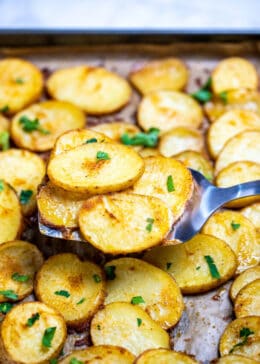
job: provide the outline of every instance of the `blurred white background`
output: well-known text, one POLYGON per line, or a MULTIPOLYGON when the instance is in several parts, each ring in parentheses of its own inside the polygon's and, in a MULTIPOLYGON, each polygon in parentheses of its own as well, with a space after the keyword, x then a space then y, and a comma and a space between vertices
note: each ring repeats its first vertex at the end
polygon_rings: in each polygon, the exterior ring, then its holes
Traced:
POLYGON ((175 29, 189 29, 193 28, 200 29, 228 29, 247 30, 256 29, 260 30, 260 0, 140 0, 0 0, 0 28, 65 28, 86 29, 107 28, 111 29, 126 28, 166 29, 170 28, 175 29))

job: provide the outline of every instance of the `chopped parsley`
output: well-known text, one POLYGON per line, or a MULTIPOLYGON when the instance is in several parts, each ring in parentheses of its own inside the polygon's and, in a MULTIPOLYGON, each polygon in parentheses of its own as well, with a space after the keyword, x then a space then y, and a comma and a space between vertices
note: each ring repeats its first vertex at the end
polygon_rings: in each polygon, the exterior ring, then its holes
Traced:
POLYGON ((157 128, 150 128, 147 133, 143 132, 138 133, 133 136, 129 136, 129 134, 125 133, 121 136, 121 142, 126 145, 138 146, 151 147, 156 147, 158 143, 159 136, 160 130, 157 128))
POLYGON ((52 341, 54 337, 56 331, 56 327, 51 327, 47 328, 44 332, 42 339, 42 345, 47 348, 50 348, 51 346, 52 341))
POLYGON ((234 223, 236 222, 232 221, 231 224, 232 229, 235 231, 239 229, 240 228, 240 224, 238 223, 234 223))
POLYGON ((85 364, 83 362, 74 357, 70 360, 69 364, 85 364))
POLYGON ((169 270, 171 268, 172 264, 171 262, 167 262, 166 265, 166 269, 169 270))
POLYGON ((105 266, 105 272, 107 280, 114 280, 116 276, 115 274, 116 266, 112 266, 112 265, 110 266, 105 266))
POLYGON ((212 277, 217 279, 221 278, 220 274, 218 270, 212 257, 208 255, 204 256, 204 258, 206 261, 208 265, 210 272, 210 273, 212 277))
POLYGON ((140 327, 142 323, 142 319, 138 318, 137 319, 137 326, 140 327))
POLYGON ((19 200, 20 198, 20 202, 22 205, 26 205, 30 200, 33 194, 33 191, 31 190, 22 190, 20 194, 19 200))
POLYGON ((2 302, 4 303, 0 303, 0 312, 4 314, 8 313, 13 307, 13 304, 8 302, 2 302))
POLYGON ((16 272, 12 274, 12 278, 14 281, 21 282, 27 282, 29 280, 29 276, 27 275, 22 275, 17 272, 16 272))
POLYGON ((211 85, 212 81, 210 76, 207 81, 199 90, 194 93, 191 94, 192 97, 198 101, 203 104, 211 100, 212 98, 211 85))
POLYGON ((229 354, 233 353, 235 349, 244 345, 248 342, 248 338, 249 336, 254 334, 254 331, 251 331, 249 328, 245 327, 240 330, 240 334, 239 335, 242 340, 233 346, 233 347, 229 352, 229 354))
POLYGON ((98 151, 96 155, 96 158, 99 160, 109 160, 110 158, 108 153, 102 151, 98 151))
POLYGON ((25 132, 30 133, 34 131, 38 131, 41 133, 46 135, 51 133, 49 131, 41 127, 39 120, 37 118, 33 120, 29 119, 28 117, 24 115, 25 116, 21 116, 19 120, 19 124, 21 124, 22 128, 25 132))
POLYGON ((142 296, 134 296, 133 298, 132 296, 131 303, 131 304, 135 305, 143 303, 145 303, 145 302, 142 296))
POLYGON ((10 148, 10 143, 9 141, 10 135, 8 131, 4 131, 0 133, 0 144, 2 148, 3 152, 4 151, 10 148))
POLYGON ((200 266, 198 266, 197 265, 196 270, 198 270, 202 267, 200 266))
POLYGON ((3 106, 0 110, 0 112, 5 113, 7 113, 9 111, 9 107, 10 106, 7 105, 3 106))
POLYGON ((167 188, 168 192, 172 192, 175 191, 175 188, 172 176, 173 175, 169 175, 167 178, 167 188))
POLYGON ((91 138, 91 139, 86 140, 85 144, 94 143, 98 142, 99 141, 95 138, 91 138))
POLYGON ((85 298, 81 298, 76 304, 78 305, 82 304, 85 300, 85 298))
POLYGON ((70 293, 68 291, 64 290, 59 290, 61 291, 55 291, 55 295, 57 295, 62 296, 67 298, 70 297, 70 293))
POLYGON ((96 283, 100 283, 102 281, 101 277, 97 274, 95 274, 92 276, 94 280, 96 283))
POLYGON ((2 290, 1 292, 0 290, 0 295, 1 295, 8 299, 16 300, 18 297, 18 295, 12 290, 2 290))
POLYGON ((20 84, 24 84, 24 80, 20 78, 16 78, 18 79, 15 79, 15 83, 20 84))
POLYGON ((53 364, 57 364, 58 363, 58 359, 53 358, 55 359, 50 359, 50 362, 48 363, 53 364))
POLYGON ((151 232, 153 227, 154 219, 152 218, 147 218, 146 221, 148 224, 146 226, 146 230, 149 232, 151 232))
POLYGON ((228 95, 227 91, 224 91, 220 93, 219 96, 219 97, 225 105, 228 103, 228 95))
POLYGON ((0 180, 0 191, 1 193, 4 189, 4 181, 2 180, 0 180))
POLYGON ((40 319, 40 315, 37 311, 37 313, 33 314, 27 321, 26 325, 29 327, 32 327, 36 321, 40 319))
POLYGON ((97 328, 100 332, 101 328, 101 327, 98 323, 97 328))

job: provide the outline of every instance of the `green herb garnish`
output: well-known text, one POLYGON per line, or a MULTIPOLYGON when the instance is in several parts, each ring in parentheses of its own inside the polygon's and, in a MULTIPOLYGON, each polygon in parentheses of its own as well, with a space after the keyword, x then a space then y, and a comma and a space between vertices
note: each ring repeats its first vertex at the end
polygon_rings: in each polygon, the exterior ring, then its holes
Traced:
POLYGON ((146 226, 146 230, 149 232, 151 232, 153 227, 154 219, 152 218, 147 218, 146 221, 148 224, 146 226))
POLYGON ((24 80, 20 78, 16 78, 18 79, 15 79, 15 83, 20 84, 24 84, 24 80))
POLYGON ((13 304, 8 302, 2 302, 4 303, 0 303, 0 312, 4 314, 8 313, 13 307, 13 304))
POLYGON ((166 265, 166 269, 169 270, 172 265, 172 263, 171 262, 167 262, 166 265))
POLYGON ((59 290, 61 291, 55 291, 55 295, 57 295, 62 296, 67 298, 70 297, 70 293, 68 291, 64 290, 59 290))
POLYGON ((50 359, 49 363, 52 364, 57 364, 58 363, 58 359, 50 359))
POLYGON ((5 131, 0 133, 0 145, 2 146, 2 150, 4 151, 8 149, 9 149, 10 145, 9 139, 10 137, 10 135, 8 131, 5 131))
POLYGON ((0 191, 1 193, 4 189, 4 181, 2 180, 0 180, 0 191))
POLYGON ((212 83, 211 77, 209 77, 206 83, 196 92, 190 95, 198 101, 203 104, 211 100, 212 96, 212 92, 210 91, 211 87, 211 83, 212 83))
POLYGON ((115 274, 116 266, 105 266, 105 272, 107 280, 114 280, 116 276, 115 274))
POLYGON ((136 297, 132 297, 131 302, 131 304, 135 305, 143 303, 145 303, 145 302, 142 296, 134 296, 136 297))
POLYGON ((100 283, 102 281, 101 277, 97 274, 95 274, 92 276, 94 280, 96 283, 100 283))
POLYGON ((5 296, 3 297, 10 299, 15 300, 19 297, 18 296, 13 290, 2 290, 1 292, 0 290, 0 295, 5 296))
POLYGON ((17 272, 16 272, 12 274, 12 278, 14 281, 21 282, 27 282, 29 280, 29 276, 27 275, 22 275, 17 272))
POLYGON ((50 327, 46 329, 42 338, 42 345, 47 348, 49 348, 51 347, 51 343, 54 337, 56 331, 56 327, 50 327))
POLYGON ((235 231, 239 229, 240 228, 240 224, 238 223, 234 223, 236 222, 232 221, 231 224, 232 229, 235 231))
POLYGON ((91 139, 86 140, 85 144, 94 143, 98 142, 99 141, 95 138, 91 138, 91 139))
POLYGON ((85 300, 85 298, 81 298, 76 304, 78 305, 82 304, 85 300))
POLYGON ((219 96, 219 97, 225 105, 228 103, 228 95, 227 91, 224 91, 220 93, 219 96))
POLYGON ((96 155, 96 158, 99 160, 109 160, 110 158, 108 153, 102 151, 98 151, 96 155))
POLYGON ((22 205, 26 205, 30 200, 33 194, 33 191, 31 190, 22 190, 20 194, 19 200, 20 198, 20 202, 22 205))
POLYGON ((37 118, 33 120, 30 119, 26 116, 21 116, 18 123, 22 125, 22 128, 25 132, 30 133, 34 131, 38 131, 41 133, 46 135, 51 133, 49 131, 41 127, 41 126, 38 119, 37 118))
POLYGON ((101 328, 101 327, 98 323, 97 328, 100 332, 101 328))
POLYGON ((0 109, 0 112, 5 113, 7 113, 9 111, 9 107, 10 106, 6 105, 0 109))
POLYGON ((200 266, 198 266, 197 265, 196 270, 198 270, 202 267, 200 266))
POLYGON ((29 327, 32 327, 37 320, 39 320, 40 316, 41 315, 37 312, 38 313, 33 314, 27 321, 26 325, 29 327))
POLYGON ((243 340, 234 345, 232 349, 229 352, 229 354, 233 353, 235 349, 244 345, 248 342, 248 338, 249 336, 254 334, 254 331, 251 331, 249 328, 245 327, 240 330, 240 337, 243 340))
POLYGON ((217 279, 221 278, 220 274, 218 270, 212 257, 208 255, 203 257, 205 258, 203 259, 205 259, 207 263, 212 277, 217 279))
POLYGON ((140 327, 142 323, 142 319, 138 318, 137 319, 137 326, 140 327))
POLYGON ((70 360, 69 364, 85 364, 83 362, 74 357, 70 360))
POLYGON ((168 192, 172 192, 175 191, 175 188, 172 176, 173 175, 169 175, 167 178, 167 188, 168 192))
POLYGON ((149 147, 153 147, 157 146, 160 130, 157 128, 150 128, 147 133, 142 132, 138 133, 133 136, 130 136, 126 133, 121 136, 121 142, 126 145, 139 146, 149 147))

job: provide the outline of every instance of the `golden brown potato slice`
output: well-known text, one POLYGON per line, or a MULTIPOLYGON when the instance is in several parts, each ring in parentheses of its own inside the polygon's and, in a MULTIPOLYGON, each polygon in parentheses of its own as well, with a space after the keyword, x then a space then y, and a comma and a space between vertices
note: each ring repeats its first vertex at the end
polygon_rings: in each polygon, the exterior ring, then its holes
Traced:
POLYGON ((79 211, 82 206, 84 201, 87 199, 88 195, 83 195, 66 191, 53 185, 50 181, 47 184, 41 187, 38 193, 37 198, 37 204, 40 215, 41 221, 43 223, 46 225, 60 228, 62 227, 71 228, 73 229, 78 227, 78 215, 79 211))
POLYGON ((49 363, 50 360, 58 356, 65 342, 67 333, 65 321, 57 311, 39 302, 26 302, 14 307, 6 316, 1 326, 0 333, 0 362, 7 364, 25 364, 29 363, 38 364, 42 364, 49 363))
POLYGON ((230 110, 239 109, 248 110, 253 111, 259 115, 260 115, 260 94, 257 90, 244 89, 240 89, 228 90, 224 93, 225 97, 213 96, 213 100, 206 103, 204 107, 204 111, 205 111, 210 121, 213 122, 226 112, 230 110))
POLYGON ((212 158, 216 159, 222 149, 227 141, 234 136, 246 130, 260 129, 260 116, 255 113, 255 112, 247 110, 238 110, 231 110, 225 113, 221 116, 213 123, 211 125, 208 132, 207 139, 209 150, 212 158))
POLYGON ((245 356, 253 359, 259 361, 260 357, 260 316, 252 316, 248 317, 239 318, 231 322, 226 328, 220 340, 219 349, 221 357, 222 356, 230 354, 235 354, 245 356))
POLYGON ((241 289, 251 282, 257 279, 260 279, 260 266, 256 266, 245 271, 237 277, 236 278, 233 282, 230 289, 230 296, 233 301, 234 301, 241 289))
POLYGON ((43 263, 43 258, 41 253, 36 246, 24 241, 11 241, 0 245, 0 287, 2 294, 0 294, 0 302, 13 301, 21 300, 30 294, 33 290, 33 283, 35 274, 43 263))
POLYGON ((22 231, 23 226, 23 222, 21 208, 18 198, 14 190, 6 183, 0 179, 0 227, 1 225, 0 232, 0 244, 9 241, 19 238, 22 231))
POLYGON ((106 364, 132 364, 135 358, 135 356, 125 349, 121 347, 109 345, 101 345, 97 346, 93 346, 83 350, 78 350, 74 351, 58 363, 63 364, 70 364, 74 358, 75 363, 106 364))
POLYGON ((93 194, 98 194, 122 190, 132 185, 142 174, 144 170, 144 163, 139 154, 129 147, 114 143, 89 143, 77 147, 73 149, 55 156, 49 162, 47 170, 48 175, 53 184, 70 191, 93 194))
POLYGON ((235 299, 234 308, 235 314, 237 318, 249 316, 260 316, 260 278, 249 283, 240 290, 235 299))
POLYGON ((11 114, 15 113, 37 100, 40 96, 43 88, 43 78, 41 72, 36 66, 29 62, 18 58, 7 58, 0 61, 0 109, 4 109, 11 114))
POLYGON ((74 105, 67 102, 55 101, 51 100, 32 105, 26 109, 15 115, 12 121, 11 128, 11 135, 13 140, 18 147, 27 149, 32 151, 41 152, 52 149, 57 138, 66 131, 79 128, 83 128, 85 126, 86 120, 84 113, 74 105))
POLYGON ((253 223, 258 230, 260 229, 260 203, 255 203, 242 209, 240 212, 253 223))
POLYGON ((90 129, 93 130, 99 133, 101 133, 105 135, 109 138, 117 142, 121 142, 121 136, 126 133, 130 136, 132 136, 140 132, 141 131, 136 125, 125 122, 113 122, 109 123, 102 123, 95 126, 90 129))
POLYGON ((218 94, 225 91, 233 89, 239 89, 244 88, 256 90, 258 86, 258 77, 256 69, 252 63, 243 58, 235 57, 231 57, 225 59, 218 63, 212 74, 212 89, 215 94, 218 94))
POLYGON ((204 139, 201 133, 195 129, 184 127, 178 127, 169 131, 162 136, 160 140, 159 146, 159 150, 162 155, 166 157, 176 156, 175 155, 184 151, 190 150, 200 152, 202 152, 204 148, 204 139))
POLYGON ((0 114, 0 133, 7 131, 8 131, 9 127, 9 123, 8 119, 4 117, 4 116, 0 114))
POLYGON ((212 364, 255 364, 259 363, 259 362, 250 358, 244 357, 246 356, 236 355, 231 355, 224 356, 221 358, 214 360, 213 360, 212 364))
POLYGON ((188 150, 174 156, 175 159, 179 160, 185 164, 188 167, 198 171, 204 175, 209 181, 213 181, 213 168, 211 162, 207 159, 200 153, 194 151, 190 151, 188 150))
POLYGON ((167 204, 171 210, 174 216, 174 221, 182 215, 187 204, 193 193, 193 180, 190 171, 180 162, 174 159, 167 158, 160 156, 156 157, 150 157, 145 159, 145 171, 141 177, 132 187, 129 191, 131 191, 136 194, 152 196, 159 198, 167 204))
POLYGON ((37 274, 35 286, 35 292, 38 299, 49 306, 58 310, 62 314, 68 326, 79 327, 83 324, 89 321, 104 301, 105 295, 105 284, 102 270, 94 263, 87 261, 82 262, 75 254, 67 253, 62 253, 51 257, 45 262, 37 274))
POLYGON ((217 212, 208 219, 202 230, 202 233, 209 234, 225 241, 230 246, 237 256, 238 264, 236 272, 238 274, 249 268, 258 265, 260 258, 260 251, 259 253, 260 246, 257 241, 256 232, 254 225, 240 213, 226 210, 224 211, 217 212))
POLYGON ((36 194, 38 185, 41 183, 44 177, 46 169, 45 164, 39 156, 31 152, 17 149, 10 149, 0 153, 0 179, 3 179, 9 183, 16 191, 19 196, 23 214, 28 215, 32 214, 36 207, 36 194))
POLYGON ((114 112, 121 108, 126 104, 127 104, 131 96, 131 89, 127 81, 118 75, 103 68, 84 65, 65 69, 61 69, 53 73, 47 81, 47 87, 48 91, 53 98, 62 101, 67 101, 75 104, 89 114, 105 114, 114 112))
POLYGON ((176 58, 168 58, 164 59, 158 60, 148 62, 138 68, 129 73, 129 78, 132 83, 138 90, 142 94, 147 94, 154 91, 161 90, 182 90, 188 82, 188 70, 185 64, 180 60, 176 58))
POLYGON ((142 304, 140 305, 151 317, 155 321, 161 325, 165 329, 172 327, 178 322, 182 314, 184 307, 182 296, 179 288, 174 280, 170 275, 159 269, 139 259, 131 258, 121 258, 110 261, 106 265, 104 270, 113 268, 115 278, 107 281, 107 295, 105 301, 105 305, 114 302, 130 302, 136 297, 142 297, 142 304))
POLYGON ((173 276, 181 290, 185 294, 192 294, 205 292, 218 286, 230 279, 235 273, 237 263, 235 255, 225 242, 212 236, 203 234, 198 234, 187 242, 183 244, 172 245, 154 248, 145 254, 144 259, 164 270, 173 276))
MULTIPOLYGON (((219 187, 228 187, 242 183, 256 180, 260 180, 260 164, 246 161, 239 161, 230 164, 226 167, 222 169, 219 173, 216 178, 216 185, 219 187)), ((235 200, 227 204, 228 207, 232 208, 237 208, 245 206, 256 201, 260 200, 260 196, 255 196, 253 197, 249 197, 235 200)))
POLYGON ((141 308, 133 304, 122 302, 114 302, 105 306, 105 308, 97 312, 92 321, 90 331, 92 341, 94 345, 116 345, 125 348, 135 355, 140 355, 144 350, 155 348, 169 348, 170 346, 168 333, 160 327, 160 325, 153 321, 147 313, 141 308))
POLYGON ((154 148, 144 148, 139 151, 139 154, 144 158, 155 156, 160 156, 160 153, 158 149, 154 148))
POLYGON ((172 351, 173 350, 163 349, 152 349, 146 351, 139 356, 134 363, 137 364, 156 364, 160 363, 167 364, 194 364, 198 363, 197 361, 193 359, 189 356, 184 354, 184 353, 172 351))
POLYGON ((160 129, 161 133, 167 132, 168 131, 175 127, 182 126, 197 128, 201 125, 203 117, 202 110, 199 104, 189 95, 175 91, 156 91, 149 94, 144 97, 138 107, 138 123, 144 130, 148 130, 153 127, 160 129))
POLYGON ((239 134, 228 140, 219 155, 216 162, 215 167, 215 173, 217 174, 224 168, 234 162, 241 161, 250 161, 256 163, 260 163, 260 142, 259 144, 260 136, 260 130, 256 130, 254 131, 246 131, 239 134))
POLYGON ((92 197, 86 201, 79 213, 79 222, 80 230, 84 238, 93 245, 105 253, 116 254, 124 254, 142 251, 156 245, 160 244, 167 235, 171 228, 173 221, 171 213, 164 202, 157 198, 149 196, 137 195, 126 193, 120 193, 108 195, 92 197))

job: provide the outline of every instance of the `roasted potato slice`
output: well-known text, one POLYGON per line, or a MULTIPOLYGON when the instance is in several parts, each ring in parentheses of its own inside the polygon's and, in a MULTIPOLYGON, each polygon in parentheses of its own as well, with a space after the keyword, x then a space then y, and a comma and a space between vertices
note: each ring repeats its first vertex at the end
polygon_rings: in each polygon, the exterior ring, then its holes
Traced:
POLYGON ((126 133, 131 136, 135 135, 141 131, 136 125, 125 122, 121 122, 117 122, 101 123, 91 128, 91 130, 93 130, 99 133, 103 134, 112 140, 116 141, 117 142, 121 142, 121 136, 126 133))
POLYGON ((55 310, 39 302, 27 302, 14 307, 6 316, 1 326, 0 333, 0 363, 5 364, 43 364, 47 363, 59 354, 65 342, 67 332, 65 322, 61 315, 55 310))
POLYGON ((259 229, 260 231, 260 201, 259 203, 255 203, 240 210, 240 212, 254 224, 258 231, 259 229))
POLYGON ((250 131, 246 131, 239 134, 228 140, 226 144, 225 144, 216 161, 215 168, 215 173, 218 174, 221 170, 229 165, 234 162, 241 161, 250 161, 256 163, 260 163, 260 142, 259 144, 260 136, 260 130, 250 131))
POLYGON ((6 109, 8 113, 12 114, 19 111, 39 98, 43 89, 43 78, 39 69, 31 63, 22 59, 14 58, 7 58, 0 61, 0 109, 6 109))
POLYGON ((160 154, 166 157, 176 156, 175 155, 184 151, 190 150, 200 152, 202 152, 204 148, 204 141, 203 137, 201 133, 195 129, 190 128, 186 127, 178 127, 174 128, 163 135, 160 140, 159 147, 160 154))
POLYGON ((155 156, 160 156, 160 153, 158 149, 156 148, 144 148, 139 151, 139 154, 144 158, 155 156))
MULTIPOLYGON (((41 183, 44 177, 46 169, 45 164, 39 156, 31 152, 17 149, 10 149, 0 153, 0 179, 3 179, 9 183, 16 191, 19 197, 22 207, 23 214, 28 215, 32 214, 36 207, 36 194, 38 185, 41 183)), ((8 240, 13 240, 15 236, 14 237, 8 240)))
POLYGON ((251 316, 249 317, 239 318, 231 322, 226 328, 220 340, 219 349, 221 357, 222 356, 230 354, 235 354, 245 356, 253 359, 254 360, 259 361, 260 357, 260 316, 251 316))
POLYGON ((244 287, 240 290, 235 299, 234 308, 235 314, 237 318, 241 317, 252 316, 260 316, 260 278, 249 283, 244 287))
POLYGON ((152 196, 159 198, 165 202, 168 205, 172 212, 175 220, 179 218, 183 213, 186 206, 193 193, 193 180, 190 171, 180 162, 174 159, 167 158, 160 156, 155 157, 150 157, 145 159, 145 171, 141 177, 132 187, 129 191, 131 191, 136 194, 152 196))
POLYGON ((84 113, 74 105, 67 102, 56 101, 50 100, 52 101, 46 101, 32 105, 26 109, 23 110, 14 117, 11 124, 11 135, 13 140, 18 147, 37 152, 43 152, 52 149, 58 136, 71 129, 83 128, 85 126, 86 120, 84 113))
POLYGON ((159 269, 139 259, 131 258, 119 258, 106 263, 105 270, 112 266, 115 274, 115 279, 107 281, 107 295, 105 301, 105 305, 114 302, 130 302, 135 297, 139 296, 143 298, 141 306, 151 317, 155 321, 161 325, 165 329, 172 327, 178 322, 182 314, 184 307, 182 296, 179 288, 174 280, 170 275, 159 269))
POLYGON ((174 158, 181 161, 182 162, 188 167, 198 171, 204 175, 209 181, 213 181, 213 168, 211 162, 202 155, 202 154, 195 151, 191 151, 187 150, 174 156, 174 158))
MULTIPOLYGON (((256 180, 260 180, 260 164, 246 161, 239 161, 230 164, 226 167, 222 169, 219 173, 216 178, 216 185, 219 187, 228 187, 242 183, 251 181, 256 180)), ((260 196, 255 196, 253 197, 249 197, 235 200, 227 204, 227 207, 233 208, 237 208, 245 206, 256 201, 260 200, 260 196)))
POLYGON ((13 301, 21 300, 30 294, 33 290, 33 283, 35 274, 43 263, 43 258, 41 253, 35 245, 24 241, 11 241, 0 245, 0 283, 1 291, 6 293, 10 291, 14 294, 9 295, 4 294, 0 294, 0 302, 13 301))
POLYGON ((4 243, 4 242, 13 240, 19 238, 22 231, 23 226, 23 222, 21 208, 18 198, 14 190, 6 183, 2 180, 0 180, 0 227, 1 225, 0 232, 0 244, 4 243))
POLYGON ((79 327, 90 320, 104 300, 105 294, 105 285, 102 270, 94 263, 87 261, 82 262, 75 254, 67 253, 63 253, 52 256, 48 259, 37 273, 35 285, 35 292, 38 299, 49 306, 54 308, 62 314, 67 324, 72 327, 79 327))
POLYGON ((69 192, 55 186, 49 181, 47 184, 41 187, 38 193, 37 198, 37 204, 40 215, 41 221, 46 225, 61 228, 69 228, 74 229, 78 227, 78 215, 79 211, 82 206, 84 201, 88 198, 88 195, 83 196, 85 195, 69 192))
POLYGON ((160 325, 153 321, 147 313, 141 308, 133 304, 122 302, 114 302, 105 306, 105 308, 97 312, 92 321, 90 331, 92 342, 96 345, 117 345, 125 348, 135 355, 140 355, 144 350, 155 348, 170 348, 169 336, 167 332, 160 327, 160 325))
POLYGON ((161 90, 182 90, 188 82, 188 70, 185 64, 180 60, 176 58, 165 58, 167 59, 156 60, 148 62, 129 73, 129 78, 131 82, 138 90, 142 94, 147 94, 154 91, 161 90))
POLYGON ((257 266, 246 270, 235 279, 232 284, 230 290, 230 296, 233 301, 234 301, 241 289, 251 282, 257 279, 260 279, 260 266, 257 266))
POLYGON ((210 153, 212 158, 216 159, 222 149, 227 141, 234 136, 244 131, 249 130, 260 129, 260 116, 255 113, 255 112, 247 110, 231 110, 225 113, 221 116, 213 123, 211 125, 208 131, 207 140, 210 153))
POLYGON ((142 174, 144 170, 144 163, 142 158, 133 149, 119 144, 107 143, 89 143, 77 147, 73 149, 55 156, 49 162, 47 170, 48 175, 53 184, 66 190, 92 194, 98 194, 122 190, 132 185, 142 174))
POLYGON ((68 356, 62 360, 58 362, 61 364, 70 364, 74 358, 75 363, 83 363, 83 360, 85 363, 96 364, 132 364, 135 358, 135 356, 125 349, 121 347, 109 345, 101 345, 97 346, 93 346, 83 350, 78 350, 74 351, 68 356), (75 361, 78 360, 78 362, 75 361))
POLYGON ((202 234, 198 234, 187 242, 183 244, 172 245, 154 248, 145 254, 144 259, 164 270, 173 276, 181 290, 185 294, 192 294, 205 292, 218 286, 230 279, 235 273, 237 263, 235 255, 231 249, 224 241, 209 235, 202 234), (215 272, 214 266, 217 268, 215 272))
POLYGON ((260 246, 257 240, 256 231, 254 225, 239 212, 229 211, 223 211, 217 212, 208 219, 202 230, 202 233, 209 234, 225 241, 230 246, 237 256, 238 264, 236 272, 238 274, 249 268, 258 265, 260 258, 260 251, 259 253, 260 246))
POLYGON ((166 349, 152 349, 146 351, 139 356, 134 363, 135 364, 156 364, 160 363, 167 364, 194 364, 198 363, 197 361, 193 359, 189 356, 183 353, 170 350, 166 349))
POLYGON ((259 363, 259 362, 250 358, 245 357, 245 356, 238 355, 234 355, 230 354, 232 355, 223 356, 222 358, 217 359, 212 362, 212 364, 255 364, 259 363))
POLYGON ((86 201, 79 213, 79 222, 80 230, 84 238, 93 245, 105 253, 116 254, 125 254, 144 250, 161 243, 170 230, 173 222, 172 215, 164 202, 157 198, 149 196, 138 195, 127 193, 119 193, 108 195, 92 197, 86 201))
POLYGON ((9 123, 8 119, 4 117, 4 116, 0 114, 0 133, 4 132, 9 130, 9 123))
POLYGON ((62 101, 67 101, 75 104, 89 114, 105 114, 114 112, 123 107, 130 100, 131 94, 131 89, 127 81, 118 75, 101 67, 96 67, 84 65, 65 69, 61 69, 53 73, 49 78, 47 82, 47 88, 50 95, 55 99, 62 101))
POLYGON ((159 128, 162 134, 170 130, 175 127, 182 126, 197 128, 201 125, 203 117, 202 110, 199 104, 189 95, 175 91, 155 91, 145 96, 139 105, 138 110, 138 123, 144 130, 148 130, 153 127, 159 128))
POLYGON ((258 75, 256 70, 253 64, 247 60, 243 58, 235 57, 231 57, 225 59, 218 63, 212 74, 212 91, 216 94, 227 91, 227 90, 244 88, 256 90, 258 86, 258 75))

